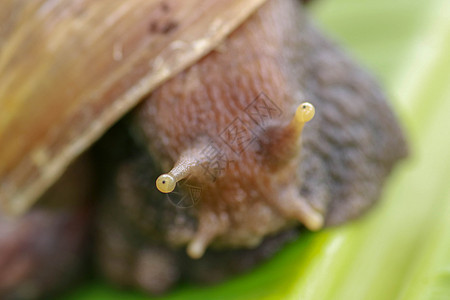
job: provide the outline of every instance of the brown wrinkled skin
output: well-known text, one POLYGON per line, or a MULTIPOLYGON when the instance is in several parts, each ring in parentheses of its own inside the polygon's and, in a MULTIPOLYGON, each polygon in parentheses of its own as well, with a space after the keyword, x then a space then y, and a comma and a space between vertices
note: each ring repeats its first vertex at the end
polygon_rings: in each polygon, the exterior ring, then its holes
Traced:
MULTIPOLYGON (((400 129, 379 88, 371 77, 361 70, 314 27, 305 15, 299 0, 271 0, 225 40, 219 47, 201 60, 162 85, 105 135, 93 148, 97 158, 102 197, 95 214, 96 250, 95 261, 103 275, 119 286, 136 287, 155 294, 163 293, 180 280, 213 283, 247 270, 276 253, 285 243, 297 237, 303 229, 304 217, 299 217, 297 208, 305 205, 324 216, 325 226, 340 224, 361 215, 378 199, 384 180, 396 162, 406 155, 406 145, 400 129), (200 167, 176 189, 179 194, 162 194, 155 187, 156 177, 170 170, 183 154, 200 159, 210 145, 216 147, 225 159, 226 164, 209 173, 200 167), (298 105, 306 100, 316 106, 316 117, 305 125, 301 138, 287 128, 298 105), (186 255, 186 248, 194 241, 201 241, 207 248, 202 257, 195 260, 186 255), (258 99, 269 103, 271 110, 262 115, 253 113, 258 99), (245 138, 237 145, 228 130, 232 126, 245 132, 245 138), (197 188, 195 196, 187 195, 195 190, 186 185, 197 188)), ((44 297, 74 282, 84 256, 89 227, 85 200, 90 198, 90 170, 70 171, 44 197, 44 203, 19 220, 8 220, 0 214, 0 299, 33 299, 44 297)))
POLYGON ((233 251, 246 251, 250 266, 267 257, 259 253, 274 253, 265 249, 271 241, 279 246, 287 240, 282 234, 274 238, 270 236, 301 224, 291 210, 299 201, 307 203, 325 216, 325 225, 335 225, 354 218, 366 211, 379 197, 382 183, 396 161, 406 155, 406 146, 400 129, 380 90, 371 77, 362 71, 314 28, 296 1, 270 1, 213 52, 163 85, 138 107, 130 118, 113 130, 103 141, 105 149, 121 148, 113 159, 117 164, 107 166, 107 190, 99 221, 99 251, 100 265, 106 276, 117 283, 127 286, 137 286, 154 293, 161 293, 181 278, 210 282, 216 273, 218 280, 241 270, 234 270, 221 262, 226 258, 241 256, 233 251), (155 189, 154 183, 159 174, 169 171, 182 154, 197 155, 212 144, 218 147, 230 163, 212 177, 206 172, 196 172, 187 180, 189 184, 201 188, 201 195, 196 203, 183 208, 177 207, 178 196, 164 195, 155 189), (310 101, 316 108, 316 116, 304 129, 301 149, 286 128, 297 106, 304 101, 310 101), (245 111, 262 91, 277 107, 269 119, 252 120, 245 111), (229 136, 222 134, 239 118, 238 128, 250 133, 252 143, 243 143, 236 153, 229 136), (184 247, 196 239, 206 241, 210 248, 203 257, 195 261, 186 256, 184 247), (286 192, 293 188, 299 197, 293 198, 286 192), (226 250, 236 248, 251 248, 247 250, 226 250))

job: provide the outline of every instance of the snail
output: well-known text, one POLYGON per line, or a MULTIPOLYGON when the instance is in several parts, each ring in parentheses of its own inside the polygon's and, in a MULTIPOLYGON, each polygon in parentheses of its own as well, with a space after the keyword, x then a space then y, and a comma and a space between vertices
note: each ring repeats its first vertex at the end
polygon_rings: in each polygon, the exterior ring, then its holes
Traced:
MULTIPOLYGON (((315 28, 298 0, 208 1, 97 1, 36 1, 32 4, 11 0, 0 3, 3 26, 0 32, 0 176, 0 228, 11 228, 4 233, 0 231, 0 266, 9 271, 18 269, 16 276, 0 286, 2 298, 36 298, 68 284, 78 269, 75 262, 85 246, 87 232, 93 225, 95 232, 97 265, 103 274, 118 285, 139 287, 153 293, 165 292, 181 278, 211 282, 248 269, 272 254, 304 228, 315 231, 356 218, 369 209, 378 199, 383 182, 396 162, 407 155, 407 147, 400 126, 375 81, 315 28), (61 214, 67 223, 59 230, 46 230, 48 244, 40 250, 46 255, 30 255, 25 262, 16 254, 6 262, 10 244, 17 249, 39 244, 39 237, 28 235, 16 239, 21 228, 39 228, 42 219, 55 226, 61 223, 61 214), (51 268, 47 278, 34 268, 44 269, 57 249, 65 249, 62 270, 51 268)), ((0 281, 8 276, 0 271, 0 281)))

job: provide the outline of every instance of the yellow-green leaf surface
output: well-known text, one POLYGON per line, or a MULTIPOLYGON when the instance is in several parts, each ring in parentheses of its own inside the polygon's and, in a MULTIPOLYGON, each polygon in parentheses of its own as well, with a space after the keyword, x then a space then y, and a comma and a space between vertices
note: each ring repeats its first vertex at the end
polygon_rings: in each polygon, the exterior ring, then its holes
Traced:
MULTIPOLYGON (((347 225, 313 234, 306 234, 286 247, 271 260, 249 273, 212 287, 184 286, 159 299, 303 299, 307 300, 364 299, 392 299, 409 300, 450 299, 450 0, 380 0, 376 1, 346 0, 321 0, 312 5, 311 11, 320 26, 343 45, 364 65, 376 74, 385 87, 408 134, 411 147, 411 157, 397 168, 386 185, 381 203, 370 213, 360 220, 347 225)), ((153 299, 138 292, 121 291, 100 282, 93 282, 73 292, 65 299, 126 299, 130 300, 153 299)))

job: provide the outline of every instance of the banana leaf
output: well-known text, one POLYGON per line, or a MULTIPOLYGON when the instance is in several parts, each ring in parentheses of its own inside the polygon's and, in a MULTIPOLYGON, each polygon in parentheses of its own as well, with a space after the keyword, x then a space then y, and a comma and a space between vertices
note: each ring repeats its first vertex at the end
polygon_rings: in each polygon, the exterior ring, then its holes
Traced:
MULTIPOLYGON (((311 11, 319 25, 346 48, 364 65, 375 73, 383 84, 408 133, 412 153, 409 159, 396 169, 387 184, 380 204, 364 218, 346 225, 303 235, 296 241, 288 245, 272 259, 250 272, 218 285, 207 287, 184 285, 167 295, 156 298, 161 300, 190 299, 303 299, 308 300, 347 299, 398 299, 403 300, 450 299, 450 13, 450 0, 387 0, 371 1, 349 0, 313 1, 311 11)), ((152 298, 135 291, 122 291, 99 280, 94 280, 65 296, 64 299, 116 299, 139 300, 152 298)))

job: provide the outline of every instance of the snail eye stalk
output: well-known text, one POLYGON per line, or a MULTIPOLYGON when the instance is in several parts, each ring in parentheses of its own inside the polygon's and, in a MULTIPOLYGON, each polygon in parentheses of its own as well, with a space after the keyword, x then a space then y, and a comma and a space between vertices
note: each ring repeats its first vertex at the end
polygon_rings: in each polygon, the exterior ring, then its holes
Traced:
POLYGON ((159 191, 163 193, 171 193, 175 189, 177 182, 195 173, 198 169, 201 163, 205 158, 203 158, 197 148, 193 150, 188 150, 182 155, 180 157, 173 168, 167 173, 159 176, 156 181, 156 186, 159 191))
POLYGON ((315 114, 315 109, 313 105, 311 103, 307 102, 303 102, 303 103, 299 105, 297 109, 294 117, 292 121, 291 120, 291 125, 296 128, 297 128, 298 132, 301 132, 303 128, 304 124, 312 120, 315 114))
POLYGON ((304 126, 308 122, 312 120, 315 114, 315 108, 311 103, 303 102, 297 108, 293 117, 288 123, 284 123, 270 127, 266 132, 265 139, 262 146, 270 164, 278 168, 291 158, 297 156, 301 148, 301 138, 304 126))

